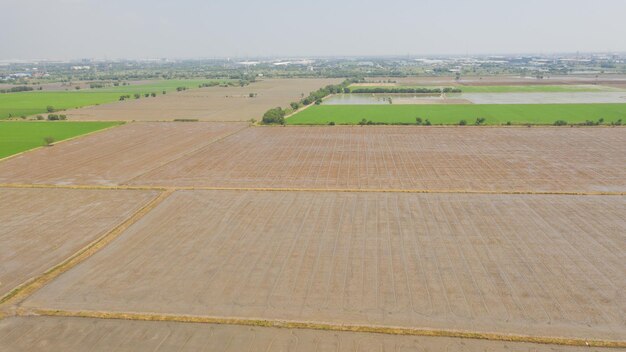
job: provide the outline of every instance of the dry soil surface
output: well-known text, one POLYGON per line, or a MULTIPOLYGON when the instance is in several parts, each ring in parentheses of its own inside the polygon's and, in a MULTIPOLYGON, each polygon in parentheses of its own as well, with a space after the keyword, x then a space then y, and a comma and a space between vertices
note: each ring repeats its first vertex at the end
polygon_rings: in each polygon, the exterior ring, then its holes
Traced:
POLYGON ((1 188, 0 196, 0 297, 30 278, 37 276, 70 256, 78 250, 106 233, 118 224, 122 222, 152 198, 156 196, 156 192, 146 191, 74 190, 62 189, 19 189, 1 188))
POLYGON ((205 121, 247 121, 253 118, 259 121, 268 109, 279 106, 284 108, 289 106, 290 102, 297 101, 311 92, 327 85, 339 83, 341 79, 265 79, 243 87, 211 87, 170 93, 147 99, 130 100, 66 111, 69 120, 109 120, 170 121, 176 119, 197 119, 205 121), (255 93, 256 97, 250 97, 249 93, 255 93))
POLYGON ((201 151, 217 139, 247 127, 244 123, 180 123, 164 122, 162 123, 131 123, 45 148, 41 148, 4 161, 0 162, 0 183, 16 183, 83 184, 114 185, 133 178, 194 151, 201 151))
MULTIPOLYGON (((327 127, 263 127, 247 129, 132 180, 132 185, 146 185, 299 188, 347 189, 389 189, 447 191, 517 191, 626 192, 626 131, 622 128, 461 128, 455 127, 435 128, 410 126, 389 127, 331 126, 327 127)), ((0 180, 4 171, 0 167, 0 180)))
POLYGON ((626 251, 626 196, 487 195, 323 192, 177 191, 98 254, 65 273, 25 301, 24 308, 226 316, 412 327, 587 338, 626 339, 626 267, 623 255, 626 251))
POLYGON ((274 352, 311 352, 315 351, 334 352, 378 352, 382 351, 413 352, 428 352, 439 351, 462 352, 504 351, 519 352, 599 352, 608 350, 584 348, 552 346, 523 343, 497 342, 431 337, 388 336, 377 334, 299 330, 223 325, 90 319, 82 318, 22 317, 0 321, 0 346, 11 352, 52 351, 77 352, 88 351, 143 351, 166 352, 198 351, 217 352, 255 352, 259 351, 274 352))

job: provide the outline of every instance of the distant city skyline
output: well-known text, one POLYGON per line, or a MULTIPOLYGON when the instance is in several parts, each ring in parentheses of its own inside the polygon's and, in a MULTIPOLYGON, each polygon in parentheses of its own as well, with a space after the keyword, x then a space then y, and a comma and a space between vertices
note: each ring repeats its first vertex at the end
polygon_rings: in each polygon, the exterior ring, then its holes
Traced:
POLYGON ((431 0, 379 2, 367 0, 334 2, 326 0, 305 4, 291 1, 275 0, 270 3, 238 0, 220 1, 182 0, 178 1, 140 0, 131 1, 113 0, 3 0, 0 9, 6 15, 0 35, 0 61, 41 59, 62 60, 86 58, 95 59, 135 59, 158 58, 183 59, 203 58, 373 56, 470 56, 487 55, 625 53, 626 45, 622 35, 626 32, 626 22, 622 18, 626 10, 626 0, 599 0, 592 2, 581 0, 529 0, 522 2, 487 0, 466 1, 452 0, 445 2, 431 0))

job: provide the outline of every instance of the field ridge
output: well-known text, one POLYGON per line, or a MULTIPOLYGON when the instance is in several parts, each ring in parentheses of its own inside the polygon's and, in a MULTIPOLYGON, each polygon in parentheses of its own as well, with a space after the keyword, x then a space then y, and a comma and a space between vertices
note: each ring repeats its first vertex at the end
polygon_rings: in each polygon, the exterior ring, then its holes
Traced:
POLYGON ((568 337, 524 335, 449 329, 437 329, 378 325, 348 324, 325 322, 258 318, 246 317, 232 317, 164 314, 152 313, 118 312, 92 311, 85 310, 77 311, 50 309, 18 309, 16 316, 34 316, 75 317, 107 319, 151 321, 178 322, 210 324, 236 325, 294 329, 305 329, 344 332, 358 332, 397 335, 443 337, 497 341, 534 343, 551 345, 619 348, 626 348, 626 341, 620 340, 589 339, 568 337))

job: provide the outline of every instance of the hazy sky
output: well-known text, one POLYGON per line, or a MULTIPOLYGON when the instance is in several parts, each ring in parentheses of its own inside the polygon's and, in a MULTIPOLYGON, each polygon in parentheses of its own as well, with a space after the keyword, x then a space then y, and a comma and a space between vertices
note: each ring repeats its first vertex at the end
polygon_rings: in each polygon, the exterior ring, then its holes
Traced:
POLYGON ((0 59, 66 58, 150 58, 161 57, 178 58, 201 57, 370 55, 402 55, 508 53, 537 53, 603 51, 626 51, 626 0, 392 0, 388 1, 350 0, 285 1, 281 0, 64 0, 0 0, 2 27, 0 31, 0 59))

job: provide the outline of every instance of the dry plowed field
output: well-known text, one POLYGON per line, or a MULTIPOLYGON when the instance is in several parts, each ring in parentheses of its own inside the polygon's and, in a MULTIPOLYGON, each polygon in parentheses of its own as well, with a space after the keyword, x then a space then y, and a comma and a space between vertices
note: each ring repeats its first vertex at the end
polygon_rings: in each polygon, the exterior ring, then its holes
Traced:
POLYGON ((216 140, 246 127, 244 123, 132 123, 46 148, 43 148, 0 162, 0 183, 88 184, 109 185, 118 184, 172 161, 194 151, 200 151, 216 140))
POLYGON ((67 112, 68 120, 105 120, 170 121, 174 119, 197 119, 205 121, 246 121, 252 118, 259 120, 268 109, 279 106, 286 107, 291 102, 300 100, 302 96, 327 85, 339 83, 341 79, 265 79, 243 87, 214 87, 195 89, 158 96, 154 98, 145 98, 71 110, 67 112), (256 97, 250 98, 249 93, 256 93, 256 97))
POLYGON ((439 351, 462 352, 504 351, 519 352, 593 352, 606 350, 583 347, 561 347, 522 343, 498 342, 432 337, 388 336, 377 334, 282 329, 210 324, 205 325, 167 322, 121 321, 78 318, 25 317, 8 319, 0 322, 0 341, 6 341, 6 346, 11 352, 52 351, 76 352, 89 351, 143 351, 166 352, 198 351, 213 352, 255 352, 259 351, 272 352, 379 352, 384 351, 409 352, 428 352, 439 351))
POLYGON ((426 194, 394 193, 217 191, 177 191, 97 254, 65 273, 22 303, 25 309, 57 309, 68 311, 127 312, 237 317, 460 330, 586 338, 626 339, 626 267, 624 263, 626 223, 626 196, 426 194))
MULTIPOLYGON (((136 185, 206 186, 347 189, 383 189, 463 191, 509 191, 626 192, 626 131, 621 128, 478 128, 381 127, 335 126, 322 127, 250 128, 136 178, 128 183, 136 185)), ((37 180, 44 180, 46 175, 40 175, 37 180)), ((0 167, 0 180, 4 173, 0 167)))
POLYGON ((157 194, 150 191, 112 191, 48 189, 19 189, 1 188, 0 193, 0 297, 30 278, 40 275, 46 270, 61 262, 83 247, 95 240, 126 219, 157 194))

